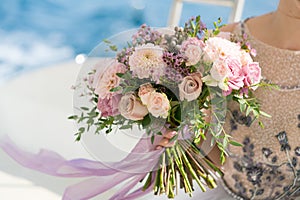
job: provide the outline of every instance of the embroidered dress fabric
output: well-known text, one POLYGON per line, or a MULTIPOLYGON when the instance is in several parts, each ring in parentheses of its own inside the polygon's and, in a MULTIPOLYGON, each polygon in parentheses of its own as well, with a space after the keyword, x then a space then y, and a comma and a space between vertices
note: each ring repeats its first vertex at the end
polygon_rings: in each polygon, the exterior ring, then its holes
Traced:
POLYGON ((230 151, 232 154, 225 167, 224 183, 229 190, 239 196, 239 199, 262 199, 266 200, 283 199, 290 200, 300 196, 300 109, 300 89, 295 89, 300 83, 300 51, 295 51, 277 48, 264 43, 251 35, 246 23, 240 23, 236 28, 235 33, 239 34, 243 33, 247 34, 252 47, 257 50, 257 56, 255 60, 259 61, 262 71, 262 76, 273 83, 280 85, 280 90, 259 89, 254 93, 261 102, 262 110, 271 115, 271 118, 263 118, 264 130, 255 122, 250 125, 252 118, 251 116, 246 117, 239 112, 239 107, 233 104, 229 104, 229 111, 227 114, 226 131, 232 135, 236 140, 244 145, 242 149, 235 147, 231 147, 230 151), (287 88, 294 88, 290 90, 287 88))

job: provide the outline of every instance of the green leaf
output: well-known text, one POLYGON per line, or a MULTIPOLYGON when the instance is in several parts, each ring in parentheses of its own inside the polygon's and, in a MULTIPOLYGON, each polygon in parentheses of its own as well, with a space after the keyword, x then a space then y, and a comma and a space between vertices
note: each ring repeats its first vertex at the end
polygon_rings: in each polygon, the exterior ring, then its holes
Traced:
POLYGON ((244 145, 236 141, 230 140, 229 143, 234 146, 241 146, 242 147, 244 145))
POLYGON ((124 73, 116 73, 117 76, 121 78, 123 77, 124 73))
POLYGON ((94 123, 94 119, 93 118, 89 118, 87 122, 87 124, 92 125, 94 123))
POLYGON ((120 128, 119 126, 120 131, 122 129, 131 129, 132 127, 132 125, 130 124, 126 124, 128 125, 122 125, 120 128))
POLYGON ((255 117, 257 117, 259 115, 259 111, 256 111, 259 109, 255 109, 252 111, 255 117))
POLYGON ((157 132, 159 133, 155 133, 158 135, 162 135, 162 132, 157 132))
POLYGON ((222 166, 225 162, 226 160, 226 158, 223 152, 222 151, 220 158, 222 166))
POLYGON ((241 104, 246 104, 246 100, 244 99, 238 98, 238 102, 241 104))
POLYGON ((127 72, 123 74, 122 78, 126 80, 128 80, 132 79, 132 76, 130 72, 127 72))
POLYGON ((123 87, 120 86, 110 89, 110 92, 116 92, 122 89, 122 88, 123 87))
POLYGON ((88 111, 90 109, 86 107, 81 107, 79 108, 85 111, 88 111))
POLYGON ((73 120, 79 119, 78 118, 78 116, 76 115, 71 115, 73 116, 69 116, 68 119, 73 120))
POLYGON ((153 134, 151 137, 151 144, 155 144, 154 143, 155 136, 153 134))
POLYGON ((118 49, 116 45, 110 45, 109 48, 113 51, 117 51, 118 49))
POLYGON ((194 143, 199 144, 200 140, 201 142, 201 137, 198 137, 194 139, 194 143))
POLYGON ((264 124, 260 121, 258 123, 261 128, 264 128, 264 124))
POLYGON ((149 115, 150 114, 146 115, 143 119, 141 123, 143 128, 145 129, 151 122, 151 120, 149 115))
POLYGON ((85 130, 85 128, 83 127, 81 127, 78 129, 80 133, 83 133, 85 130))
POLYGON ((241 104, 240 102, 240 111, 243 112, 244 112, 247 106, 245 105, 247 104, 241 104))
POLYGON ((218 35, 220 32, 219 28, 218 30, 217 28, 214 32, 214 35, 218 35))
POLYGON ((103 42, 107 44, 112 44, 110 43, 112 42, 107 39, 103 39, 103 42))
POLYGON ((246 110, 246 114, 244 115, 248 116, 252 110, 252 107, 250 106, 248 106, 246 110))
POLYGON ((262 111, 258 112, 263 116, 270 118, 271 118, 271 115, 268 114, 262 111))

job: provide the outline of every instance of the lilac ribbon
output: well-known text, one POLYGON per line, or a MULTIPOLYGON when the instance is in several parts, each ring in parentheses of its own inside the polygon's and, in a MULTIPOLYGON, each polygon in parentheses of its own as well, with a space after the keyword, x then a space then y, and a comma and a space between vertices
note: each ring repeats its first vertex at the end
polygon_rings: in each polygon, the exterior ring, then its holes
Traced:
POLYGON ((149 171, 154 171, 161 154, 164 150, 154 150, 155 146, 149 142, 149 138, 141 138, 131 153, 128 154, 126 158, 119 162, 110 163, 106 163, 84 159, 80 159, 66 160, 61 156, 55 152, 43 149, 37 154, 30 153, 23 150, 13 143, 11 139, 7 136, 6 136, 0 140, 0 147, 12 158, 17 162, 25 167, 45 173, 50 175, 62 177, 89 177, 89 178, 74 185, 69 186, 65 191, 63 196, 63 200, 86 200, 101 194, 122 182, 127 181, 125 186, 110 198, 110 200, 131 200, 144 195, 148 193, 152 190, 154 182, 153 179, 150 187, 144 191, 140 188, 130 193, 129 192, 138 182, 146 176, 149 171))

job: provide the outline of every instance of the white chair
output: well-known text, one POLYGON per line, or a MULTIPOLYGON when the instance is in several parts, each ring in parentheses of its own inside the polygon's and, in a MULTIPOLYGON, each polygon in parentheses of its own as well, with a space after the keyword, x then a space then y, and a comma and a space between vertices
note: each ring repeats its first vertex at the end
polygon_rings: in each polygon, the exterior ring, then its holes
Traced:
POLYGON ((222 6, 231 7, 231 14, 230 14, 228 22, 236 22, 240 20, 242 15, 245 0, 173 0, 173 3, 170 12, 168 22, 168 26, 173 27, 179 24, 179 23, 184 2, 197 3, 202 3, 216 5, 222 6))

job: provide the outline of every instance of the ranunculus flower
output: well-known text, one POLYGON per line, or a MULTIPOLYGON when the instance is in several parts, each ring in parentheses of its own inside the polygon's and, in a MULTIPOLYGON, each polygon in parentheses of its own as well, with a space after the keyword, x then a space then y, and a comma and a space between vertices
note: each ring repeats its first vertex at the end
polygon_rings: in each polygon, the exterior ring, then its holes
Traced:
POLYGON ((186 66, 189 66, 197 64, 200 60, 203 52, 202 49, 204 46, 204 45, 203 41, 198 39, 199 38, 191 37, 193 38, 189 38, 182 43, 181 50, 187 58, 186 66))
POLYGON ((101 116, 106 117, 111 116, 115 116, 119 114, 120 114, 118 107, 118 105, 122 95, 121 94, 117 94, 107 98, 101 99, 100 97, 98 100, 97 107, 100 112, 101 112, 101 116))
MULTIPOLYGON (((256 84, 260 82, 261 78, 261 69, 258 62, 253 62, 243 67, 244 79, 244 84, 247 86, 251 86, 256 84)), ((256 86, 252 86, 254 87, 250 87, 254 90, 258 87, 256 86)))
POLYGON ((202 91, 202 86, 201 73, 197 72, 183 78, 182 82, 179 85, 179 96, 181 101, 183 101, 185 98, 187 101, 191 101, 194 100, 198 98, 202 91))
POLYGON ((127 93, 123 96, 122 96, 120 101, 118 105, 118 108, 121 115, 127 119, 134 120, 139 120, 143 119, 144 116, 148 114, 148 110, 147 110, 146 106, 143 105, 141 101, 137 98, 133 92, 128 92, 130 93, 127 93))
POLYGON ((144 105, 148 105, 150 96, 151 93, 155 91, 155 90, 150 83, 146 83, 142 85, 141 85, 138 92, 138 96, 139 96, 141 100, 144 105))
POLYGON ((126 67, 124 64, 120 63, 115 60, 110 60, 110 64, 109 62, 104 62, 103 65, 108 65, 104 72, 102 68, 96 69, 97 70, 94 76, 93 87, 94 89, 95 87, 95 93, 99 95, 99 98, 103 99, 106 98, 110 98, 111 96, 121 92, 122 91, 114 92, 109 91, 119 85, 121 79, 115 74, 118 73, 125 73, 126 71, 126 67))
POLYGON ((170 103, 166 95, 163 93, 155 92, 155 91, 151 93, 147 107, 149 111, 154 117, 158 117, 167 118, 170 108, 170 103))
POLYGON ((139 79, 148 78, 152 78, 152 80, 157 81, 158 81, 160 76, 162 75, 165 70, 166 65, 164 61, 163 60, 163 48, 160 47, 151 43, 148 43, 148 44, 136 47, 133 53, 129 58, 129 62, 130 70, 132 71, 133 75, 138 77, 139 79))

